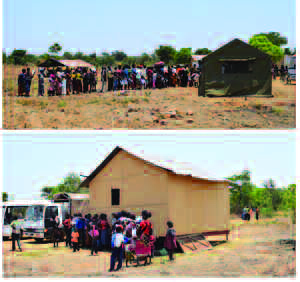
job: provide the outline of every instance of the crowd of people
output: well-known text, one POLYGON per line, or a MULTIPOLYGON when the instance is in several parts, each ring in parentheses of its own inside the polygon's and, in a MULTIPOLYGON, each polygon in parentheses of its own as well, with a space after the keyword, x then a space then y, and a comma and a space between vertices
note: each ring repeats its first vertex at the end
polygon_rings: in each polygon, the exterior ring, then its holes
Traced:
POLYGON ((277 77, 280 77, 280 80, 284 81, 288 73, 288 66, 281 65, 280 69, 277 64, 273 64, 272 67, 272 77, 275 81, 277 77))
MULTIPOLYGON (((59 67, 55 69, 54 68, 50 69, 40 68, 38 75, 38 96, 45 96, 45 79, 48 78, 49 80, 49 85, 47 91, 48 96, 65 95, 96 92, 97 80, 97 72, 92 69, 79 67, 75 68, 71 68, 67 67, 64 71, 59 67)), ((22 71, 18 77, 18 96, 22 96, 29 97, 31 89, 31 83, 35 73, 33 70, 31 73, 30 68, 22 69, 22 71)))
MULTIPOLYGON (((122 262, 125 255, 125 246, 128 251, 135 249, 137 240, 146 246, 151 247, 151 257, 154 257, 154 246, 155 238, 153 234, 153 226, 150 220, 151 216, 151 212, 143 210, 140 217, 124 211, 117 213, 113 213, 111 223, 108 222, 106 214, 94 215, 88 214, 83 217, 81 213, 75 214, 73 217, 68 215, 62 224, 57 217, 53 216, 52 221, 53 232, 52 233, 53 246, 58 248, 58 243, 65 236, 65 247, 70 247, 74 252, 78 251, 82 248, 89 248, 92 256, 100 251, 111 250, 111 262, 109 271, 116 271, 122 267, 122 262), (118 263, 116 270, 115 267, 116 260, 118 263)), ((176 247, 176 234, 171 221, 167 223, 168 229, 165 242, 165 247, 168 251, 170 260, 174 259, 173 254, 176 247)))
POLYGON ((137 66, 134 64, 130 67, 129 65, 119 66, 113 68, 110 66, 107 67, 104 65, 101 70, 101 77, 102 87, 100 92, 121 90, 150 89, 172 87, 180 87, 195 86, 199 78, 199 70, 195 68, 191 68, 187 65, 183 66, 178 65, 168 66, 164 66, 164 64, 156 65, 148 67, 141 65, 137 66))
POLYGON ((241 217, 244 220, 250 221, 252 216, 256 218, 257 222, 259 219, 259 214, 260 212, 258 207, 254 208, 251 208, 245 207, 243 210, 241 217))
MULTIPOLYGON (((196 67, 189 68, 188 65, 182 66, 172 66, 156 65, 148 67, 142 65, 136 66, 134 63, 132 66, 126 65, 114 67, 110 66, 103 66, 100 71, 101 87, 98 92, 102 93, 106 91, 146 89, 150 89, 172 87, 189 87, 197 86, 200 72, 196 67)), ((97 92, 97 74, 96 70, 82 67, 72 68, 67 67, 63 71, 61 67, 48 69, 40 68, 38 74, 38 95, 43 97, 47 91, 48 96, 64 95, 97 92), (48 88, 45 90, 45 80, 48 79, 48 88)), ((22 70, 18 77, 18 96, 30 97, 31 83, 36 73, 28 68, 22 70)))

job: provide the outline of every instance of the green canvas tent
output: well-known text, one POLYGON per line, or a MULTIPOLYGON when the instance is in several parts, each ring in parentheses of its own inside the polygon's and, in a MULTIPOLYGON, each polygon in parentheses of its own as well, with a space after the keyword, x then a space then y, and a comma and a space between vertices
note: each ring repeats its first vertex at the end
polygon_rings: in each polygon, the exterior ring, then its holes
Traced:
POLYGON ((228 43, 202 59, 202 72, 199 81, 198 96, 219 97, 253 95, 258 95, 272 97, 272 83, 271 68, 272 64, 271 57, 267 54, 252 46, 238 39, 234 39, 228 43))

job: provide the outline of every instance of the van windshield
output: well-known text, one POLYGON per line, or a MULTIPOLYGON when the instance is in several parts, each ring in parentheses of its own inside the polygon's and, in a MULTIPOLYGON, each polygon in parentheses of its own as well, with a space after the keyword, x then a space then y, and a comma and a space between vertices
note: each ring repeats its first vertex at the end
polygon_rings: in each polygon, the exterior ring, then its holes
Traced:
POLYGON ((31 206, 27 209, 26 218, 28 220, 39 220, 43 218, 43 216, 44 206, 40 205, 33 205, 35 206, 31 206))

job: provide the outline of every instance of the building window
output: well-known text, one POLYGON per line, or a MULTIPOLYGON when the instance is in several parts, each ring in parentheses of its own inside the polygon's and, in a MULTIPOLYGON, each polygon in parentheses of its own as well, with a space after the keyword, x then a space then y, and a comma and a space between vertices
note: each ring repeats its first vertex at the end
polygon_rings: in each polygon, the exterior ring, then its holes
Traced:
POLYGON ((111 191, 111 200, 112 206, 120 205, 120 189, 112 188, 111 191))
POLYGON ((248 61, 237 61, 233 62, 227 62, 223 63, 222 68, 222 73, 228 74, 228 73, 232 74, 233 73, 248 73, 252 71, 252 66, 250 62, 248 61))

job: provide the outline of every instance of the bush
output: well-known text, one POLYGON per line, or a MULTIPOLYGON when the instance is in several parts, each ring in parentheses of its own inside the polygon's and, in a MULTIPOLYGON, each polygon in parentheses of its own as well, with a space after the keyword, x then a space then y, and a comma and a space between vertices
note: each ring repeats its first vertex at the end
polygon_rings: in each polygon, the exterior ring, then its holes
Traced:
POLYGON ((273 214, 273 209, 271 208, 261 208, 261 215, 266 218, 272 218, 273 214))
POLYGON ((65 100, 60 100, 57 105, 59 108, 63 108, 66 107, 67 103, 65 100))

